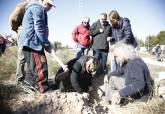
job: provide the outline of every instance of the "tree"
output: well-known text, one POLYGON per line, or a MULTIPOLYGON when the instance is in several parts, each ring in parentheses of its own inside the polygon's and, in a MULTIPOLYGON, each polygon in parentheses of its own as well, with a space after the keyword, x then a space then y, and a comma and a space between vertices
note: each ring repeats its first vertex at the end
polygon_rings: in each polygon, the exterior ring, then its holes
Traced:
POLYGON ((145 39, 148 39, 145 41, 145 45, 149 48, 151 48, 155 46, 156 44, 165 45, 165 31, 160 31, 159 34, 158 34, 155 36, 149 36, 145 39))

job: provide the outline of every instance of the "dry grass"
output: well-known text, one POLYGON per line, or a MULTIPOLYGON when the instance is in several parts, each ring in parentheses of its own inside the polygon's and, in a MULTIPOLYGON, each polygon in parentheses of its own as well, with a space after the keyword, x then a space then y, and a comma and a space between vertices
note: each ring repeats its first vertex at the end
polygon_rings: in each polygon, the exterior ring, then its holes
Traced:
MULTIPOLYGON (((147 102, 139 102, 139 101, 132 103, 130 103, 125 106, 120 107, 120 108, 117 106, 107 106, 109 109, 109 114, 164 114, 165 112, 165 102, 163 99, 157 98, 153 98, 153 99, 147 102)), ((15 78, 16 65, 17 53, 17 47, 13 47, 6 50, 6 54, 1 56, 0 59, 0 82, 4 81, 5 80, 14 80, 15 78)), ((18 95, 19 91, 17 91, 17 87, 16 86, 12 86, 7 84, 2 84, 1 82, 0 89, 0 96, 1 100, 0 107, 0 111, 2 111, 2 108, 6 105, 2 106, 1 105, 2 103, 5 99, 8 100, 12 99, 13 97, 18 95)), ((59 50, 55 53, 61 58, 61 60, 65 63, 72 58, 76 57, 75 56, 75 52, 72 50, 59 50)), ((49 75, 52 76, 55 74, 60 66, 55 62, 53 62, 52 63, 50 54, 46 53, 48 62, 49 71, 49 75)), ((165 68, 163 67, 156 67, 153 65, 147 64, 149 68, 151 75, 153 78, 157 77, 159 72, 161 71, 165 71, 165 68)), ((151 56, 149 55, 148 55, 142 54, 142 56, 151 56)), ((153 57, 152 55, 151 59, 153 57)))
POLYGON ((154 99, 150 100, 147 102, 135 101, 137 102, 127 104, 126 106, 121 106, 123 107, 112 105, 108 106, 109 110, 109 114, 164 114, 165 112, 165 100, 158 98, 152 98, 154 99))

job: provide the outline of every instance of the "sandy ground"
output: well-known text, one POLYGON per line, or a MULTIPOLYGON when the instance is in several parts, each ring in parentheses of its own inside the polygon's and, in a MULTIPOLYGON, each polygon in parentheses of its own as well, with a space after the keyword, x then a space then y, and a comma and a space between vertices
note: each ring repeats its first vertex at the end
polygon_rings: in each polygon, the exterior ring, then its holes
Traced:
MULTIPOLYGON (((132 105, 131 104, 132 108, 116 106, 113 106, 102 103, 97 92, 99 87, 104 84, 103 83, 103 79, 105 74, 94 78, 93 83, 94 90, 88 94, 80 94, 75 92, 65 93, 66 92, 61 93, 60 91, 51 91, 46 93, 42 95, 38 94, 28 94, 24 92, 17 86, 12 82, 15 80, 8 81, 8 84, 1 84, 0 88, 5 88, 0 91, 1 104, 0 105, 0 114, 8 114, 12 113, 17 114, 121 114, 125 113, 130 114, 140 114, 140 112, 144 112, 145 108, 144 107, 140 108, 137 107, 132 105)), ((142 57, 144 58, 143 59, 147 64, 151 73, 152 77, 156 77, 160 71, 165 71, 165 63, 163 62, 159 62, 155 61, 154 56, 146 55, 142 57)), ((152 104, 158 103, 157 105, 158 107, 150 107, 152 108, 157 111, 157 114, 164 114, 165 110, 165 108, 160 111, 156 110, 159 106, 165 107, 165 101, 161 99, 157 101, 156 101, 152 104)), ((137 106, 139 106, 143 105, 150 108, 146 103, 141 104, 137 106)), ((152 110, 152 113, 148 113, 153 114, 156 112, 152 110)), ((148 103, 151 104, 153 103, 148 103)))

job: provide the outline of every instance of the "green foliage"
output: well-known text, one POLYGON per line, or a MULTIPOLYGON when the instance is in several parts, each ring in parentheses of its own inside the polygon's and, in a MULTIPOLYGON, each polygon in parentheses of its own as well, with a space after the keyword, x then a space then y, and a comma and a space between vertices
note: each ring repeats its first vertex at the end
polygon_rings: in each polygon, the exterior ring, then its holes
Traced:
POLYGON ((8 48, 5 53, 6 54, 3 54, 0 58, 0 81, 2 80, 6 80, 10 78, 11 78, 12 75, 15 74, 16 68, 17 51, 17 47, 11 47, 13 48, 8 48))
POLYGON ((159 34, 158 34, 155 36, 148 36, 146 39, 146 43, 145 41, 146 46, 153 47, 157 44, 164 45, 165 45, 165 31, 160 31, 159 34))

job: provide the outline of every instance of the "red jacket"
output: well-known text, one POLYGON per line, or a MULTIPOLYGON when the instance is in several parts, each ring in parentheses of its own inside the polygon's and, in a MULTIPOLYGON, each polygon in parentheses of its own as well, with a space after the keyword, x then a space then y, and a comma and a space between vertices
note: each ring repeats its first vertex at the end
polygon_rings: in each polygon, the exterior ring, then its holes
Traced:
POLYGON ((79 43, 81 45, 86 47, 90 45, 90 41, 89 30, 90 26, 85 27, 85 25, 84 27, 82 23, 81 25, 77 26, 72 33, 73 40, 77 43, 79 43))

